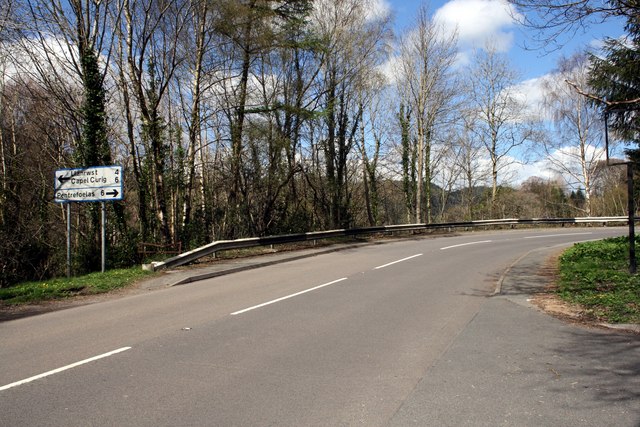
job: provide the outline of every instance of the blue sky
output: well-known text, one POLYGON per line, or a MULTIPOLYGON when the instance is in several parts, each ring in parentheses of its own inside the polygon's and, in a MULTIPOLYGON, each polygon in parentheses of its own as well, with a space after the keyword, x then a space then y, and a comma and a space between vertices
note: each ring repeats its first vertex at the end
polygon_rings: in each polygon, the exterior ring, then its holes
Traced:
POLYGON ((534 51, 528 50, 523 47, 533 43, 533 31, 513 22, 510 15, 505 10, 508 6, 506 0, 433 0, 424 2, 420 0, 383 0, 395 16, 395 30, 399 32, 411 25, 418 9, 423 3, 428 5, 432 15, 452 25, 457 24, 460 37, 460 48, 462 52, 470 48, 470 44, 479 40, 486 36, 493 38, 503 47, 524 80, 536 78, 553 71, 561 55, 567 56, 588 45, 607 36, 616 38, 623 34, 623 21, 618 21, 592 26, 583 34, 578 34, 572 38, 559 50, 547 53, 541 50, 534 51))
MULTIPOLYGON (((547 51, 541 48, 537 50, 526 49, 525 46, 537 45, 534 38, 534 31, 514 21, 514 12, 507 0, 432 0, 428 2, 424 0, 433 19, 452 29, 457 27, 459 39, 458 47, 463 64, 466 58, 471 58, 472 49, 482 47, 485 39, 490 39, 497 48, 509 57, 520 78, 519 90, 530 107, 535 108, 542 97, 542 88, 540 84, 545 76, 552 73, 556 68, 560 58, 567 57, 590 46, 595 49, 605 37, 618 38, 624 34, 624 21, 619 20, 591 26, 570 37, 562 37, 560 48, 547 51)), ((413 24, 417 11, 424 2, 420 0, 369 0, 381 8, 390 10, 394 18, 394 30, 399 34, 413 24)), ((512 182, 519 183, 531 176, 550 178, 554 175, 548 167, 547 159, 541 158, 531 163, 524 164, 517 160, 511 169, 512 182)), ((513 153, 517 158, 523 154, 513 153)))

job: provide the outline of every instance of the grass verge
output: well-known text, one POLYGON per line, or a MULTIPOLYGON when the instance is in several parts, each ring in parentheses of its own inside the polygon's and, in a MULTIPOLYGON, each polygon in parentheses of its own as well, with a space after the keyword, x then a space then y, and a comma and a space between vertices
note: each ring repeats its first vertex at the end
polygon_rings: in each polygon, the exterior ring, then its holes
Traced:
POLYGON ((9 305, 13 305, 63 299, 79 295, 93 295, 108 292, 128 286, 143 277, 154 273, 142 270, 139 266, 126 269, 109 270, 104 273, 93 273, 79 277, 65 278, 59 278, 36 282, 24 282, 8 288, 0 288, 0 302, 9 305))
POLYGON ((585 308, 587 316, 594 320, 611 323, 640 323, 640 275, 630 275, 628 271, 628 239, 623 237, 591 242, 580 243, 575 245, 564 253, 560 258, 560 278, 557 291, 560 297, 569 302, 578 304, 585 308))

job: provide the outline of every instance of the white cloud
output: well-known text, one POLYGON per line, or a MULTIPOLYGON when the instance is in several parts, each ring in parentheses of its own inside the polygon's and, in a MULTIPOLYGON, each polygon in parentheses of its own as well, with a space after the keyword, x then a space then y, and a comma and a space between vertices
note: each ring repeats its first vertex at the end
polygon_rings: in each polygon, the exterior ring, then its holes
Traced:
POLYGON ((385 78, 387 82, 391 84, 396 82, 401 72, 401 60, 399 56, 391 56, 383 63, 378 66, 378 71, 382 73, 385 78))
POLYGON ((450 0, 434 13, 434 20, 444 26, 445 29, 451 32, 457 32, 460 46, 466 49, 481 48, 489 44, 499 52, 507 52, 513 44, 514 35, 509 29, 516 25, 519 16, 507 0, 450 0))
POLYGON ((18 78, 27 77, 41 82, 43 76, 47 76, 53 83, 81 87, 82 82, 76 66, 79 62, 77 48, 73 45, 66 45, 64 40, 52 36, 41 39, 35 38, 22 39, 20 45, 6 45, 7 50, 14 58, 3 71, 3 77, 18 78))
POLYGON ((356 16, 359 23, 365 23, 373 21, 385 19, 391 14, 391 7, 387 0, 349 0, 341 2, 337 2, 334 0, 315 0, 313 3, 313 11, 311 14, 311 23, 315 26, 334 21, 335 16, 356 16))
POLYGON ((372 20, 383 19, 389 16, 391 12, 391 7, 387 0, 364 0, 366 13, 366 20, 372 20))
POLYGON ((508 167, 510 176, 513 176, 513 181, 515 185, 520 185, 528 179, 532 177, 536 177, 548 180, 555 178, 557 174, 548 167, 548 162, 545 160, 541 160, 528 164, 524 164, 520 162, 514 162, 508 167))
POLYGON ((523 113, 524 119, 537 120, 542 120, 546 119, 544 106, 545 88, 545 84, 553 75, 547 75, 523 81, 511 88, 514 97, 526 107, 523 113))

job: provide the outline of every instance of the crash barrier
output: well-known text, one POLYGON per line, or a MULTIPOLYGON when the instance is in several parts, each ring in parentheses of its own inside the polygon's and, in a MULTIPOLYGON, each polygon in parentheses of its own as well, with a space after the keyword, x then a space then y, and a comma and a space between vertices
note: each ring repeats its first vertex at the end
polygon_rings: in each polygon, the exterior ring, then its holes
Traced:
POLYGON ((627 224, 628 220, 627 216, 609 217, 554 218, 514 219, 480 220, 473 221, 430 224, 413 224, 378 226, 304 233, 217 241, 167 259, 163 261, 142 265, 145 269, 153 271, 172 268, 191 263, 201 258, 212 255, 219 251, 249 248, 253 247, 302 242, 341 237, 354 237, 362 235, 380 233, 389 233, 405 231, 453 229, 463 228, 516 226, 521 225, 566 225, 577 224, 608 225, 612 223, 627 224))

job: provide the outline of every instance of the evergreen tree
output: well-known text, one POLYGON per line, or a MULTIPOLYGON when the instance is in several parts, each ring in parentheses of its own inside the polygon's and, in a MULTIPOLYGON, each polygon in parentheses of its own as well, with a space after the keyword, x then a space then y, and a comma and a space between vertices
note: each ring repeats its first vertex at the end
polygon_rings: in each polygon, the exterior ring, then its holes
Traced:
MULTIPOLYGON (((610 128, 618 133, 624 139, 640 145, 640 72, 640 14, 636 13, 626 14, 627 20, 625 27, 627 35, 624 39, 609 39, 605 40, 604 57, 591 56, 592 66, 589 82, 594 91, 596 96, 605 101, 610 119, 610 128)), ((636 12, 640 7, 640 1, 632 0, 626 3, 634 5, 636 12)), ((629 155, 636 157, 640 155, 639 149, 629 155)))

